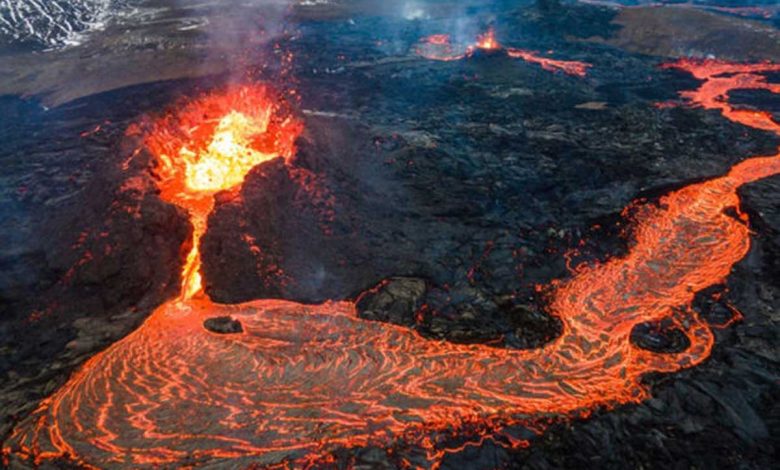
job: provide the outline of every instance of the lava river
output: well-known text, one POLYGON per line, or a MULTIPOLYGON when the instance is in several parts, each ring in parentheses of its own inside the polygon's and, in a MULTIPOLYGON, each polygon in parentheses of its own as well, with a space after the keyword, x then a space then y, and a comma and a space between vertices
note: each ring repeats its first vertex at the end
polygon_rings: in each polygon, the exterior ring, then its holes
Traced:
MULTIPOLYGON (((735 263, 746 255, 750 242, 746 215, 739 211, 738 187, 780 172, 780 156, 744 159, 725 175, 672 192, 655 204, 639 206, 631 250, 624 256, 578 269, 570 279, 552 284, 549 311, 564 323, 561 336, 538 350, 523 351, 429 340, 406 328, 359 319, 351 302, 304 305, 278 300, 260 300, 237 305, 214 305, 199 287, 197 243, 186 267, 181 296, 160 306, 138 330, 92 358, 15 430, 3 452, 42 461, 61 457, 91 468, 221 465, 233 467, 287 463, 293 466, 327 456, 335 448, 372 444, 387 445, 398 439, 414 439, 434 462, 446 448, 437 447, 430 437, 441 431, 480 426, 486 438, 506 424, 524 423, 541 432, 544 419, 588 414, 595 407, 637 402, 649 396, 639 379, 648 372, 671 372, 698 364, 710 355, 714 334, 691 307, 696 292, 725 281, 735 263), (657 354, 636 347, 628 338, 635 324, 670 318, 688 335, 691 346, 681 353, 657 354), (244 333, 219 335, 203 329, 204 318, 227 314, 242 321, 244 333)), ((148 144, 159 159, 162 196, 190 211, 198 239, 215 191, 239 185, 244 173, 253 165, 276 156, 290 157, 300 124, 274 104, 268 91, 251 87, 203 98, 161 120, 148 144), (231 161, 228 172, 209 166, 215 161, 231 161)), ((765 114, 733 110, 727 103, 729 89, 760 88, 779 91, 760 74, 780 66, 681 61, 667 66, 689 71, 703 81, 700 89, 683 94, 691 104, 720 110, 725 117, 779 133, 780 127, 765 114)))

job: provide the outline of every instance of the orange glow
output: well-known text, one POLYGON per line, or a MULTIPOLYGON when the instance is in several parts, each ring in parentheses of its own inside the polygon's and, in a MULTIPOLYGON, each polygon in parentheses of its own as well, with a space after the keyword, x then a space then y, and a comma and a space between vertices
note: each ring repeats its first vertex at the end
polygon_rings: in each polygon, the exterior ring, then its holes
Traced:
POLYGON ((559 60, 542 57, 533 52, 525 50, 512 48, 507 48, 507 54, 513 58, 518 58, 530 63, 534 63, 539 65, 545 70, 553 72, 560 71, 566 74, 574 76, 582 77, 586 76, 588 68, 592 66, 586 62, 575 61, 559 60))
POLYGON ((277 157, 276 153, 264 153, 251 148, 251 137, 266 133, 270 116, 266 113, 261 116, 249 117, 236 111, 232 111, 219 121, 214 131, 214 136, 204 152, 196 153, 183 146, 178 155, 186 164, 186 186, 194 191, 212 192, 230 188, 242 182, 245 174, 255 165, 277 157))
POLYGON ((423 42, 427 42, 431 44, 440 45, 445 45, 450 44, 450 36, 446 34, 438 34, 432 35, 424 38, 423 42))
POLYGON ((483 34, 478 36, 475 46, 480 49, 487 50, 496 50, 501 47, 496 38, 494 29, 491 27, 483 34))
POLYGON ((415 53, 420 56, 430 60, 445 61, 450 61, 459 60, 466 57, 466 49, 456 52, 449 35, 445 34, 436 34, 422 38, 414 49, 415 53))
POLYGON ((681 59, 663 66, 665 68, 682 70, 690 73, 696 78, 705 81, 698 90, 682 92, 682 97, 694 104, 709 109, 715 109, 720 110, 724 117, 747 126, 769 131, 780 133, 780 126, 772 118, 770 113, 758 110, 736 109, 728 102, 728 94, 731 90, 742 89, 766 90, 772 93, 780 93, 780 84, 772 84, 767 82, 765 77, 759 72, 780 72, 780 64, 765 63, 749 64, 732 63, 718 60, 703 60, 681 59))
POLYGON ((181 279, 181 297, 186 299, 190 298, 199 293, 202 289, 202 278, 200 272, 200 267, 201 263, 199 249, 199 245, 203 230, 202 226, 193 229, 192 242, 192 247, 187 256, 182 270, 181 279))
POLYGON ((455 61, 473 56, 478 51, 504 51, 509 57, 523 60, 529 63, 539 64, 544 70, 555 72, 562 72, 569 75, 583 77, 587 74, 588 68, 592 66, 588 63, 577 61, 559 60, 541 56, 534 52, 522 49, 512 48, 503 48, 497 40, 494 29, 490 28, 486 33, 479 35, 475 43, 459 50, 456 46, 451 43, 450 36, 445 34, 437 34, 422 38, 414 50, 416 54, 429 60, 444 61, 455 61))
POLYGON ((260 86, 235 87, 223 93, 214 93, 187 104, 181 109, 164 116, 153 123, 153 130, 145 141, 154 155, 159 166, 161 198, 189 210, 193 227, 192 246, 182 272, 182 298, 189 298, 201 291, 199 242, 206 229, 206 220, 213 207, 213 196, 218 192, 232 189, 242 183, 245 175, 256 165, 280 157, 287 159, 294 154, 294 142, 302 129, 301 124, 279 105, 267 88, 260 86))
MULTIPOLYGON (((64 456, 84 466, 150 468, 200 465, 239 467, 327 462, 333 449, 371 444, 388 445, 403 438, 425 449, 434 467, 443 454, 491 440, 507 447, 522 447, 529 443, 499 433, 507 425, 522 424, 539 433, 553 420, 587 415, 595 409, 642 401, 650 395, 641 378, 649 372, 672 372, 699 364, 709 356, 714 342, 712 330, 691 306, 697 292, 724 282, 735 264, 747 254, 750 244, 747 216, 739 211, 738 189, 745 184, 780 172, 780 155, 750 158, 734 166, 726 175, 676 190, 654 204, 635 204, 634 241, 628 254, 577 269, 570 279, 551 283, 549 310, 564 324, 561 336, 540 349, 523 351, 429 340, 404 327, 358 319, 352 302, 329 302, 315 307, 278 300, 261 300, 235 305, 216 305, 204 296, 163 303, 138 330, 92 358, 58 391, 16 427, 2 451, 42 461, 64 456), (669 318, 686 333, 692 345, 681 353, 657 354, 636 347, 629 339, 635 325, 669 318), (215 335, 202 328, 203 319, 226 314, 242 321, 244 334, 215 335), (473 440, 448 447, 436 435, 468 430, 473 440)), ((727 109, 708 100, 711 82, 726 84, 717 72, 686 64, 705 83, 685 97, 702 106, 727 109)), ((771 68, 766 66, 742 74, 753 75, 771 68)), ((757 75, 749 83, 763 84, 757 75)), ((745 79, 732 84, 743 89, 745 79)), ((729 88, 717 87, 726 97, 729 88)), ((178 197, 187 202, 190 193, 178 197)))

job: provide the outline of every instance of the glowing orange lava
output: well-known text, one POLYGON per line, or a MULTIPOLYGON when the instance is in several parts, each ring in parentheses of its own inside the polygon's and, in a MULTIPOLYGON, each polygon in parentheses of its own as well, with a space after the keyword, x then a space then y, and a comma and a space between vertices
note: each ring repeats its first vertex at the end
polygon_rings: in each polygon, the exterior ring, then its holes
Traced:
POLYGON ((445 45, 450 44, 450 36, 446 34, 438 34, 436 35, 432 35, 425 38, 425 42, 432 44, 439 45, 445 45))
POLYGON ((447 61, 451 61, 463 59, 467 54, 467 50, 456 51, 449 35, 445 34, 436 34, 422 38, 414 49, 415 53, 420 56, 430 60, 447 61))
POLYGON ((487 50, 496 50, 501 47, 496 38, 494 29, 490 28, 483 34, 478 36, 475 46, 480 49, 487 50))
MULTIPOLYGON (((412 440, 427 450, 432 461, 451 449, 441 447, 429 437, 437 431, 481 427, 480 443, 508 424, 525 423, 541 433, 540 419, 586 414, 597 407, 637 402, 649 396, 640 379, 647 372, 671 372, 698 364, 709 356, 713 343, 713 332, 691 307, 696 292, 725 281, 733 266, 748 253, 750 242, 746 215, 739 212, 738 187, 780 172, 780 156, 750 158, 734 166, 726 175, 671 192, 656 205, 637 206, 635 241, 627 255, 578 269, 571 279, 553 284, 550 311, 564 323, 561 336, 538 350, 522 351, 428 340, 407 328, 359 319, 351 302, 332 302, 312 307, 278 300, 260 300, 237 305, 215 305, 204 296, 167 301, 135 332, 92 358, 62 387, 16 428, 2 452, 42 461, 61 456, 83 465, 104 468, 132 468, 271 465, 284 462, 302 465, 341 447, 389 444, 398 439, 412 440), (635 324, 670 318, 689 335, 691 346, 681 353, 658 354, 637 348, 628 338, 635 324), (244 324, 244 334, 214 335, 202 327, 203 318, 229 314, 244 324)), ((161 189, 184 204, 200 195, 187 187, 189 153, 181 154, 187 140, 179 139, 170 152, 155 154, 169 157, 177 182, 162 178, 161 189)), ((709 63, 677 63, 705 81, 699 89, 684 96, 699 105, 721 109, 727 117, 740 116, 713 105, 709 91, 714 81, 721 92, 729 91, 720 72, 712 72, 709 63)), ((202 158, 210 154, 223 120, 232 110, 220 109, 205 132, 187 147, 202 158)), ((755 66, 750 72, 730 64, 733 78, 769 70, 772 66, 755 66)), ((175 115, 162 129, 190 132, 175 115)), ((733 80, 736 87, 763 82, 757 77, 733 80)), ((234 133, 232 143, 241 142, 254 131, 234 133)), ((236 111, 251 117, 255 107, 238 105, 236 111)), ((284 136, 281 154, 292 151, 291 140, 284 136)), ((249 146, 266 155, 274 153, 264 146, 249 146)), ((273 117, 265 134, 274 134, 273 117)))
POLYGON ((553 72, 559 71, 569 75, 581 77, 586 76, 588 68, 592 65, 583 62, 577 61, 558 60, 539 56, 534 52, 521 49, 507 48, 507 54, 513 58, 518 58, 530 63, 534 63, 539 65, 545 70, 553 72))
POLYGON ((163 199, 188 210, 193 227, 192 246, 182 273, 182 298, 189 298, 201 291, 199 241, 206 228, 206 220, 213 207, 213 196, 218 192, 232 189, 242 183, 245 175, 256 165, 279 157, 288 159, 293 155, 294 141, 302 129, 301 124, 281 108, 269 89, 259 86, 231 88, 228 92, 208 95, 156 121, 153 130, 145 141, 159 163, 159 185, 163 199))
POLYGON ((439 34, 428 36, 421 39, 415 50, 416 54, 427 59, 441 61, 451 61, 460 60, 472 56, 478 51, 504 51, 509 57, 540 65, 544 70, 555 72, 559 71, 569 75, 584 77, 591 65, 584 62, 561 60, 543 57, 532 51, 514 48, 504 48, 497 40, 494 29, 490 28, 487 32, 479 36, 474 44, 464 47, 458 47, 452 43, 449 35, 439 34))
POLYGON ((780 72, 780 64, 765 63, 749 64, 732 63, 715 60, 703 60, 681 59, 663 66, 666 68, 683 70, 690 73, 699 80, 706 80, 698 90, 682 92, 682 97, 701 107, 720 110, 724 117, 747 126, 780 133, 780 127, 772 118, 770 113, 759 110, 738 109, 733 107, 728 100, 730 90, 749 89, 766 90, 772 93, 780 93, 780 84, 770 84, 760 72, 780 72))

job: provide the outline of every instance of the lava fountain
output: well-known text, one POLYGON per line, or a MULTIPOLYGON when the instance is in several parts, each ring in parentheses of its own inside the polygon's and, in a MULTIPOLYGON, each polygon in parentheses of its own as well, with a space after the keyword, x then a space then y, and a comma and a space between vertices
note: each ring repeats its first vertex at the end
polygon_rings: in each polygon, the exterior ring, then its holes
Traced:
MULTIPOLYGON (((780 172, 780 155, 750 158, 734 166, 726 175, 679 189, 661 198, 659 205, 638 205, 633 244, 626 255, 578 269, 571 279, 553 283, 549 310, 564 324, 561 336, 538 350, 522 351, 428 340, 403 327, 359 319, 351 302, 331 302, 315 306, 275 300, 261 300, 235 305, 217 305, 198 293, 196 261, 187 263, 181 296, 160 306, 138 330, 90 359, 73 377, 16 427, 2 452, 41 462, 60 457, 87 467, 134 468, 300 464, 328 456, 336 448, 373 444, 386 446, 399 439, 412 440, 426 450, 432 462, 451 449, 432 438, 438 431, 480 428, 482 435, 475 440, 491 438, 507 424, 527 424, 541 433, 545 419, 584 415, 598 407, 611 407, 644 399, 650 393, 640 380, 648 372, 672 372, 699 364, 709 356, 713 343, 712 331, 691 306, 697 292, 725 281, 733 266, 747 254, 750 243, 747 216, 739 211, 738 187, 780 172), (683 352, 659 355, 631 344, 630 331, 639 323, 669 319, 687 334, 691 345, 683 352), (245 332, 220 336, 202 328, 204 318, 227 314, 242 321, 245 332)), ((159 160, 162 196, 190 210, 197 237, 214 192, 238 185, 251 164, 294 152, 293 141, 301 126, 294 119, 280 115, 265 89, 249 89, 234 96, 211 95, 161 120, 148 144, 159 160), (226 168, 211 163, 216 161, 231 162, 226 168)), ((726 105, 728 90, 750 86, 775 90, 759 75, 778 66, 680 62, 669 66, 689 71, 704 81, 698 90, 683 95, 694 104, 720 110, 725 117, 780 133, 780 127, 770 119, 754 119, 726 105)), ((503 440, 504 445, 520 445, 524 442, 503 440)))
POLYGON ((478 36, 477 41, 474 47, 484 50, 497 50, 501 47, 499 43, 496 38, 495 31, 491 26, 485 33, 478 36))
POLYGON ((503 54, 509 57, 518 59, 541 66, 545 70, 552 72, 562 72, 568 75, 583 77, 587 74, 588 68, 592 66, 586 62, 562 60, 541 56, 537 53, 529 50, 514 48, 503 47, 498 40, 494 28, 489 28, 485 33, 478 35, 475 43, 465 46, 460 46, 452 43, 450 36, 446 34, 436 34, 422 38, 414 49, 416 54, 427 59, 441 61, 455 61, 470 57, 480 52, 488 54, 503 54))
POLYGON ((289 159, 293 154, 295 140, 302 130, 301 124, 279 105, 267 87, 236 87, 226 93, 208 95, 187 105, 182 109, 158 119, 145 142, 156 158, 161 198, 188 210, 193 227, 192 246, 182 273, 182 299, 190 298, 201 291, 199 241, 206 228, 206 220, 213 207, 215 193, 235 188, 242 183, 245 175, 256 165, 279 157, 289 159))

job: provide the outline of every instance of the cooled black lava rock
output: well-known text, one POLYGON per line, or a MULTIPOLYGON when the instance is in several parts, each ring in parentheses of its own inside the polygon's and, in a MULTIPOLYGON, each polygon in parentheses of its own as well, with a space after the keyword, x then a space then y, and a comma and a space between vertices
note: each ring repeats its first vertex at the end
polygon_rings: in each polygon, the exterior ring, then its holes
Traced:
POLYGON ((206 329, 212 332, 220 334, 226 334, 243 333, 243 328, 241 322, 229 316, 222 316, 218 317, 214 317, 206 319, 203 324, 206 329))
POLYGON ((540 347, 559 336, 562 330, 562 323, 558 318, 548 314, 541 309, 528 305, 510 303, 508 304, 502 304, 501 308, 508 311, 508 315, 515 329, 507 340, 507 344, 520 349, 532 349, 540 347))
POLYGON ((498 47, 494 48, 477 48, 472 51, 469 56, 469 59, 474 60, 484 60, 500 58, 504 58, 509 60, 508 52, 503 48, 498 47))
POLYGON ((677 353, 686 350, 690 345, 690 340, 682 330, 676 326, 667 324, 664 321, 655 323, 641 323, 633 328, 631 334, 631 339, 632 343, 643 349, 659 353, 677 353))
POLYGON ((467 285, 457 286, 443 286, 432 289, 427 293, 424 301, 425 305, 418 314, 418 329, 425 336, 447 340, 458 343, 481 343, 490 342, 497 345, 503 333, 508 327, 506 319, 491 296, 483 290, 467 285))
POLYGON ((396 277, 384 281, 378 285, 360 295, 356 303, 358 315, 362 318, 381 321, 410 326, 415 324, 415 314, 420 307, 422 298, 426 290, 426 285, 424 280, 413 278, 396 277))

